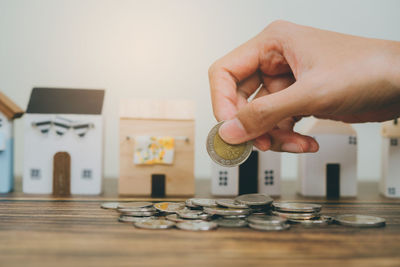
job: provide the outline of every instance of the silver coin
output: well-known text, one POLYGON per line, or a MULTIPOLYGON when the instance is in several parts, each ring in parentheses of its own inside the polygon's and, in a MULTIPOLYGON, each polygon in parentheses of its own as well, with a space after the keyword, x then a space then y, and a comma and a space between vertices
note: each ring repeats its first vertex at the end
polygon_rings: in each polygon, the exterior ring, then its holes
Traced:
POLYGON ((135 226, 139 228, 150 229, 166 229, 171 228, 176 225, 175 224, 173 221, 162 219, 148 219, 150 220, 146 220, 134 223, 135 226))
POLYGON ((320 214, 318 213, 295 213, 285 212, 271 211, 271 214, 276 216, 280 216, 289 220, 289 219, 294 220, 309 220, 320 216, 320 214))
POLYGON ((273 199, 267 195, 261 194, 245 194, 237 197, 235 199, 237 202, 251 206, 268 205, 273 202, 273 199))
POLYGON ((135 217, 131 216, 121 215, 118 219, 119 222, 125 222, 130 223, 139 222, 151 219, 155 219, 157 217, 135 217))
POLYGON ((198 231, 206 231, 216 229, 218 226, 218 224, 214 222, 205 222, 207 221, 197 222, 188 221, 184 222, 181 222, 176 224, 176 227, 183 230, 198 231))
POLYGON ((101 204, 101 208, 106 209, 117 209, 119 204, 118 202, 106 202, 101 204))
POLYGON ((307 227, 322 226, 328 225, 332 223, 333 221, 333 217, 324 215, 322 215, 319 217, 308 220, 289 219, 288 221, 292 223, 297 223, 307 227))
POLYGON ((210 216, 210 215, 203 212, 204 211, 198 210, 194 210, 186 209, 187 208, 179 210, 178 209, 177 213, 181 218, 188 219, 206 220, 211 217, 210 216))
POLYGON ((184 222, 188 221, 193 222, 201 222, 204 220, 197 220, 189 219, 185 219, 180 217, 176 214, 170 214, 165 217, 166 219, 177 223, 180 222, 184 222))
POLYGON ((218 218, 218 219, 213 222, 216 222, 220 227, 235 228, 244 227, 248 225, 248 223, 246 220, 242 219, 232 219, 218 218))
POLYGON ((216 202, 219 205, 225 207, 231 208, 235 208, 244 209, 249 208, 246 204, 242 204, 238 202, 233 199, 217 199, 216 202))
POLYGON ((251 210, 249 209, 236 209, 228 208, 210 207, 204 207, 204 212, 211 215, 219 215, 223 216, 238 215, 246 215, 250 214, 251 210))
POLYGON ((118 208, 121 209, 141 208, 148 207, 153 205, 153 203, 149 202, 122 202, 124 203, 119 203, 118 208))
POLYGON ((236 145, 231 145, 224 142, 219 136, 218 131, 223 122, 224 121, 220 122, 211 129, 208 135, 206 144, 206 148, 209 155, 213 161, 222 166, 229 167, 237 166, 243 163, 250 155, 252 151, 253 147, 253 141, 248 141, 242 144, 236 145), (219 150, 215 148, 215 141, 216 140, 228 148, 231 148, 232 152, 229 158, 224 158, 216 152, 219 150), (236 149, 240 147, 240 151, 236 149))
POLYGON ((267 231, 279 231, 286 230, 290 228, 290 225, 288 224, 274 225, 270 225, 254 224, 250 223, 249 226, 251 228, 256 230, 267 231))
POLYGON ((148 206, 150 207, 136 208, 118 208, 117 211, 122 213, 131 212, 154 212, 158 211, 152 206, 148 206))
POLYGON ((197 198, 193 198, 192 201, 193 204, 198 206, 205 207, 216 207, 217 205, 215 200, 213 199, 197 198))
POLYGON ((247 219, 248 222, 253 224, 272 225, 279 225, 284 224, 288 221, 286 219, 279 216, 263 215, 250 215, 247 219))
POLYGON ((192 199, 188 199, 185 201, 185 205, 190 208, 201 208, 200 206, 193 204, 192 199))
POLYGON ((303 203, 285 202, 276 202, 272 203, 272 205, 275 210, 285 212, 292 212, 309 213, 320 212, 322 206, 318 204, 303 203))
POLYGON ((383 218, 373 216, 365 215, 350 214, 347 214, 343 215, 335 216, 334 221, 340 224, 349 226, 358 227, 380 227, 385 226, 386 222, 387 221, 383 218))
POLYGON ((158 210, 162 212, 171 213, 176 213, 177 211, 182 209, 185 208, 185 204, 180 202, 162 202, 154 204, 154 207, 158 210))
POLYGON ((156 214, 158 213, 155 211, 149 211, 151 212, 143 211, 139 211, 133 212, 135 211, 130 211, 128 212, 121 212, 121 215, 131 216, 138 217, 147 217, 152 216, 156 214))

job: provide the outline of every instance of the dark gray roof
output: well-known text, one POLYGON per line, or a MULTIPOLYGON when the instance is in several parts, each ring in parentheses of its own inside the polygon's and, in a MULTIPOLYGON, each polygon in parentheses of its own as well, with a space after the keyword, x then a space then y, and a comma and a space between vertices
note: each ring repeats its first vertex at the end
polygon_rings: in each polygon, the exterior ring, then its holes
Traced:
POLYGON ((33 88, 26 113, 40 113, 63 114, 101 114, 102 112, 103 101, 105 92, 104 90, 72 89, 63 88, 33 88))

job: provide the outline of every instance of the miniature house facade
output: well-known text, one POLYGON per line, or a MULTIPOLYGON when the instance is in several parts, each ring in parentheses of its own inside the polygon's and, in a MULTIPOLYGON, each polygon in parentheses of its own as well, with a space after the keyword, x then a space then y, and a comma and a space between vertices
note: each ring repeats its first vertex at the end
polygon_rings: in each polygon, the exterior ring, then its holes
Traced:
POLYGON ((357 193, 357 138, 356 133, 352 126, 344 123, 327 120, 314 120, 307 128, 304 132, 304 134, 312 136, 316 139, 320 146, 318 153, 305 153, 299 155, 298 166, 298 189, 299 193, 306 196, 334 198, 343 197, 354 197, 357 193))
MULTIPOLYGON (((195 110, 193 101, 179 100, 145 100, 125 99, 120 102, 120 161, 119 194, 122 195, 145 196, 160 197, 171 196, 190 196, 194 194, 194 145, 195 123, 194 114, 195 110), (156 163, 141 164, 137 160, 139 147, 143 144, 143 140, 149 139, 165 138, 171 142, 170 149, 173 153, 168 164, 160 162, 156 163)), ((146 147, 142 150, 146 151, 146 147)))
POLYGON ((13 164, 14 150, 13 125, 13 121, 14 119, 22 116, 23 112, 20 108, 5 95, 0 91, 0 193, 7 193, 13 190, 14 180, 13 164))
POLYGON ((380 193, 387 197, 400 198, 400 123, 398 119, 382 123, 381 131, 382 135, 382 161, 381 171, 382 171, 380 183, 380 193))
POLYGON ((212 179, 211 190, 213 195, 218 196, 233 196, 252 193, 261 193, 273 196, 280 196, 281 166, 281 158, 280 153, 271 151, 261 152, 263 151, 253 150, 250 156, 244 163, 239 166, 233 167, 223 167, 212 161, 212 179))
POLYGON ((34 88, 31 93, 24 124, 25 141, 24 148, 23 193, 66 195, 72 194, 93 195, 100 194, 102 189, 103 122, 102 109, 105 90, 66 89, 54 88, 34 88))

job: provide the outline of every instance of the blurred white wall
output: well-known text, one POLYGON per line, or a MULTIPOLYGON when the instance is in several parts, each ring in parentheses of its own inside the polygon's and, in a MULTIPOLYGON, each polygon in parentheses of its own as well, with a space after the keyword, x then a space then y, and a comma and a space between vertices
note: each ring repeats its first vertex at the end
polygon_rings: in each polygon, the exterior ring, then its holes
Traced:
MULTIPOLYGON (((196 1, 192 0, 145 0, 139 1, 109 0, 0 0, 0 89, 25 109, 31 88, 35 86, 91 88, 103 88, 107 89, 104 113, 106 118, 105 163, 105 176, 118 177, 118 99, 127 97, 166 98, 185 98, 194 100, 197 104, 196 153, 196 178, 207 178, 210 174, 210 161, 205 149, 205 137, 215 121, 211 109, 207 71, 212 62, 255 35, 273 20, 283 19, 298 23, 346 33, 378 38, 400 40, 400 0, 383 1, 369 0, 303 1, 209 0, 196 1)), ((377 179, 380 171, 380 141, 378 124, 355 125, 359 135, 359 177, 366 179, 377 179)), ((22 120, 16 122, 16 175, 22 175, 23 143, 22 120)), ((295 155, 283 155, 283 175, 287 178, 294 178, 296 174, 295 155)))

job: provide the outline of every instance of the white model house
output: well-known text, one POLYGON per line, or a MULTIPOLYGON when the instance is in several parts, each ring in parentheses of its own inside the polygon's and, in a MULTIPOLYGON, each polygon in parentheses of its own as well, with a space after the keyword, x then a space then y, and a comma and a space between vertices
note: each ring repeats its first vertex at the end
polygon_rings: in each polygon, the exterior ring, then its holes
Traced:
POLYGON ((298 168, 299 173, 298 178, 298 192, 305 196, 325 197, 329 198, 348 197, 356 196, 357 192, 357 141, 356 132, 350 124, 328 120, 314 120, 305 129, 304 134, 312 136, 316 139, 320 146, 318 153, 307 153, 299 155, 298 168))
POLYGON ((7 193, 13 190, 14 180, 14 171, 13 173, 14 166, 13 161, 14 155, 13 120, 22 116, 23 112, 16 104, 0 91, 0 193, 7 193))
POLYGON ((103 124, 102 109, 105 90, 64 89, 54 88, 33 88, 25 117, 24 128, 25 139, 24 151, 23 192, 27 193, 44 194, 52 193, 58 195, 81 194, 100 194, 102 187, 103 124))
POLYGON ((382 124, 382 169, 381 167, 382 172, 380 184, 380 190, 383 195, 387 197, 400 197, 400 123, 398 119, 386 122, 382 124))
POLYGON ((281 164, 281 158, 280 153, 271 151, 263 152, 256 150, 254 150, 246 162, 239 166, 233 167, 223 167, 212 161, 212 194, 216 196, 232 196, 250 193, 263 193, 274 196, 280 196, 281 164))

